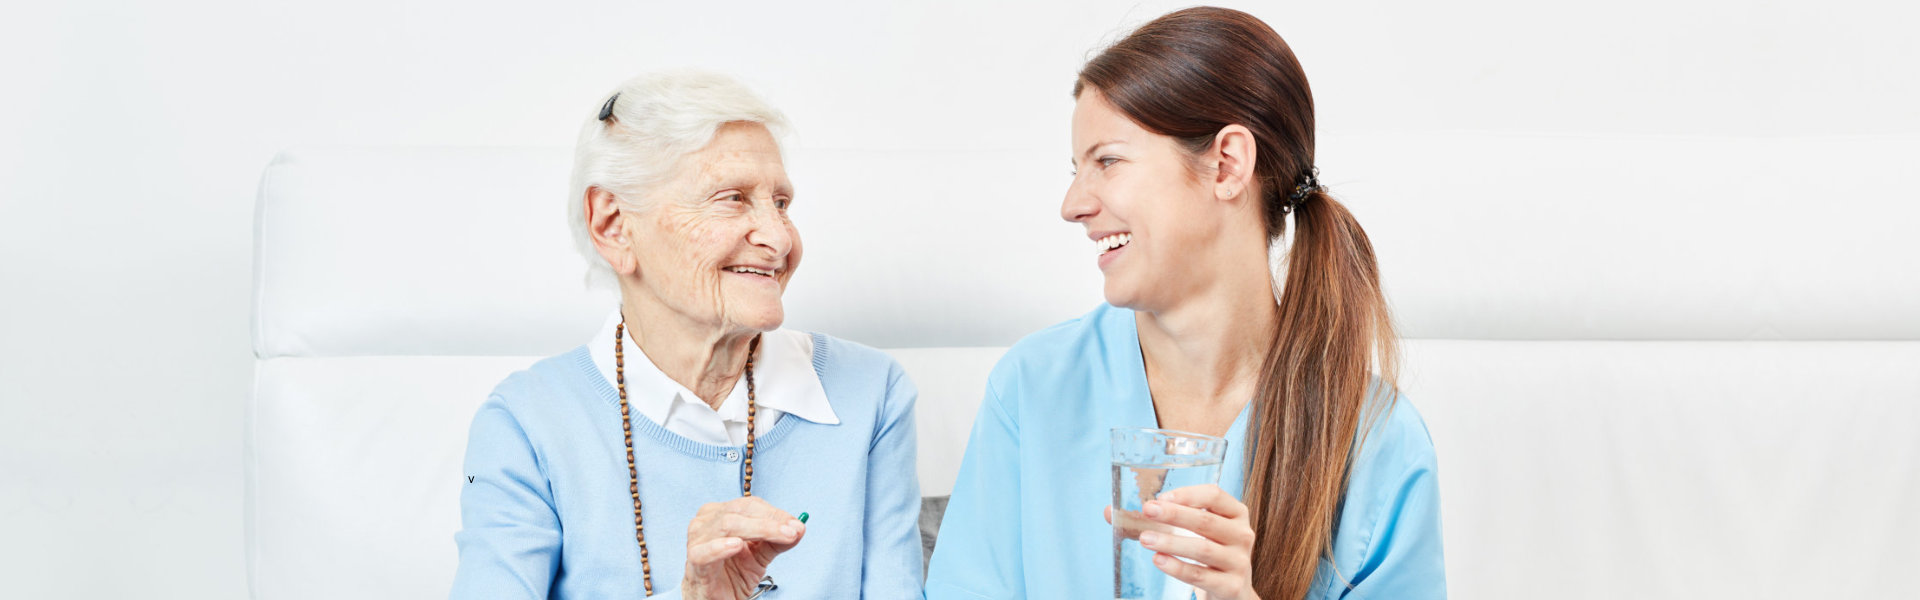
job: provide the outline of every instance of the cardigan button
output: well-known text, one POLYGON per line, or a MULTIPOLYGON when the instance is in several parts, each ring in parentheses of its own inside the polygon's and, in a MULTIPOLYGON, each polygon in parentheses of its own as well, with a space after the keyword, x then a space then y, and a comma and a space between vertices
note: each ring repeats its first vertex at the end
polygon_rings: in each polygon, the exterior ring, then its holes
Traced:
POLYGON ((741 459, 741 454, 738 450, 728 449, 725 454, 725 460, 729 462, 737 462, 741 459))

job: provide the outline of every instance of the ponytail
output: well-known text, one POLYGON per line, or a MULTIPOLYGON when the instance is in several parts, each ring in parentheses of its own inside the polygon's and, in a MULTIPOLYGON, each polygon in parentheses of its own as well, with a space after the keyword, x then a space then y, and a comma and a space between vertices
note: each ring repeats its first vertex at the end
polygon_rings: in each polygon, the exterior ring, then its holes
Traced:
POLYGON ((1377 266, 1369 239, 1349 211, 1316 185, 1291 209, 1294 225, 1284 287, 1279 300, 1279 319, 1254 398, 1253 422, 1260 434, 1248 450, 1249 469, 1245 495, 1255 533, 1253 587, 1265 598, 1301 598, 1307 595, 1321 557, 1329 558, 1353 452, 1358 449, 1360 433, 1386 406, 1368 402, 1373 395, 1373 368, 1378 365, 1385 390, 1397 378, 1397 344, 1379 282, 1377 266))

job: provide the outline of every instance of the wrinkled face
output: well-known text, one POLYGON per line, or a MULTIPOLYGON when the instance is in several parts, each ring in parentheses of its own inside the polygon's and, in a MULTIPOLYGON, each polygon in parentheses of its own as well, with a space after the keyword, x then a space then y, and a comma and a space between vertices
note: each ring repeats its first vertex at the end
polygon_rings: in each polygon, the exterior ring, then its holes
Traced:
POLYGON ((1203 286, 1209 266, 1203 264, 1214 239, 1220 235, 1223 222, 1216 203, 1210 201, 1212 188, 1192 170, 1192 159, 1174 138, 1150 132, 1127 118, 1095 88, 1086 87, 1079 96, 1072 120, 1072 146, 1075 175, 1061 207, 1062 218, 1083 225, 1104 280, 1104 295, 1111 305, 1149 311, 1166 306, 1203 286))
POLYGON ((775 140, 763 125, 736 121, 722 126, 708 146, 682 159, 673 177, 647 198, 648 209, 625 217, 637 264, 638 290, 694 323, 726 331, 771 331, 784 321, 782 294, 802 255, 801 240, 787 213, 794 195, 775 140))

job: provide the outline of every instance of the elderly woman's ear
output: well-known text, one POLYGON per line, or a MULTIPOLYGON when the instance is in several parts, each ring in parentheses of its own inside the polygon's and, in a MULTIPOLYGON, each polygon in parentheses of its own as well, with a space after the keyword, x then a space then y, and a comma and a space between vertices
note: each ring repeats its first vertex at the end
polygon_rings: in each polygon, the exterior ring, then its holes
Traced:
POLYGON ((616 275, 631 274, 638 266, 633 251, 633 241, 626 228, 626 220, 622 218, 624 207, 613 193, 597 186, 587 188, 584 200, 588 234, 598 254, 609 264, 616 275))

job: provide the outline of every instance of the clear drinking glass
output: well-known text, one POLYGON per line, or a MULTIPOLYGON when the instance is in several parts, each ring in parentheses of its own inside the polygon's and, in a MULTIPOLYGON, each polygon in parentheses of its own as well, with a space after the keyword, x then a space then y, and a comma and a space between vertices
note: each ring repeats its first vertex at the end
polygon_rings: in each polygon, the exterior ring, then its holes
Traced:
POLYGON ((1173 430, 1142 428, 1113 428, 1111 434, 1113 551, 1114 559, 1114 589, 1116 599, 1165 600, 1173 598, 1188 599, 1192 592, 1190 587, 1159 570, 1152 562, 1154 551, 1146 549, 1137 541, 1141 532, 1154 531, 1174 535, 1198 536, 1192 532, 1151 521, 1141 513, 1144 503, 1163 492, 1187 486, 1218 483, 1227 443, 1223 438, 1173 430))

